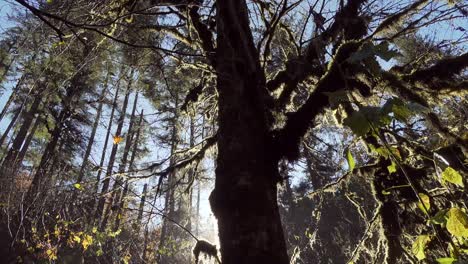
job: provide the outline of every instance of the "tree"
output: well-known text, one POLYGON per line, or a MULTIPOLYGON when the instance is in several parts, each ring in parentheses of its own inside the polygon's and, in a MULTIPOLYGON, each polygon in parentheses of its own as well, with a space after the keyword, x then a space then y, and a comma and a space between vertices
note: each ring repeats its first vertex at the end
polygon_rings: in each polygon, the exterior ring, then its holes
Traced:
MULTIPOLYGON (((381 232, 380 243, 384 243, 388 250, 385 256, 378 255, 375 260, 382 258, 389 263, 398 263, 406 254, 398 239, 407 243, 402 234, 418 224, 420 216, 412 214, 411 223, 402 230, 398 224, 403 211, 398 203, 385 195, 396 186, 408 185, 408 191, 398 190, 394 195, 420 204, 429 221, 427 196, 419 195, 429 189, 424 176, 432 172, 427 162, 410 162, 408 153, 401 145, 404 141, 415 150, 414 139, 398 133, 398 129, 416 131, 418 125, 429 127, 462 151, 466 151, 468 140, 453 130, 436 114, 444 99, 433 100, 433 94, 442 96, 450 92, 464 93, 468 60, 466 51, 440 52, 442 58, 425 60, 420 64, 396 65, 387 70, 381 68, 382 60, 390 61, 399 55, 397 39, 409 35, 423 27, 436 25, 445 20, 457 20, 465 15, 464 6, 456 2, 433 4, 426 0, 394 2, 357 0, 324 2, 252 1, 250 6, 245 0, 233 1, 226 0, 210 1, 194 0, 129 2, 121 4, 112 0, 98 6, 83 0, 80 5, 69 3, 71 10, 83 11, 83 6, 93 6, 102 16, 97 19, 89 13, 91 23, 76 17, 65 17, 53 2, 50 7, 42 3, 36 6, 27 1, 15 0, 50 26, 61 39, 79 29, 106 37, 129 47, 153 51, 156 58, 154 64, 162 68, 174 62, 200 73, 200 83, 188 92, 184 105, 196 104, 211 96, 217 99, 213 106, 217 111, 210 117, 217 122, 214 138, 189 159, 183 162, 172 163, 158 174, 160 184, 183 166, 200 160, 211 145, 217 144, 216 183, 209 202, 218 221, 222 263, 289 263, 277 197, 277 185, 284 180, 278 170, 280 164, 300 159, 303 139, 311 129, 324 123, 319 119, 330 116, 329 109, 335 110, 336 124, 347 126, 369 151, 379 154, 375 157, 360 156, 360 160, 369 162, 370 168, 358 168, 359 175, 366 175, 364 183, 372 189, 381 232), (424 124, 410 122, 414 114, 424 118, 424 124), (301 9, 305 15, 295 19, 291 14, 301 9), (144 19, 143 15, 152 16, 154 20, 144 19), (166 57, 174 60, 167 64, 166 57), (140 17, 132 24, 133 17, 140 17)), ((446 251, 441 241, 450 242, 451 230, 433 229, 440 243, 438 255, 446 251)), ((354 174, 355 161, 351 153, 346 150, 350 172, 345 175, 354 174)), ((454 181, 461 186, 459 173, 443 167, 454 181)), ((422 245, 416 244, 415 256, 421 259, 428 240, 422 245)), ((166 73, 162 70, 156 83, 167 83, 166 73)), ((102 194, 109 189, 109 178, 105 178, 102 194)), ((312 187, 330 187, 317 180, 312 187)), ((98 212, 102 211, 105 201, 100 197, 98 212)), ((117 152, 115 145, 111 155, 112 164, 117 152)), ((459 214, 458 206, 447 217, 459 214)), ((419 149, 418 158, 424 155, 425 149, 419 149)), ((308 159, 308 167, 315 168, 313 163, 308 159)), ((459 189, 458 196, 464 197, 465 193, 459 189)), ((369 193, 359 189, 361 196, 369 193)), ((353 253, 350 262, 358 257, 353 253)), ((107 173, 113 173, 110 164, 107 173)))

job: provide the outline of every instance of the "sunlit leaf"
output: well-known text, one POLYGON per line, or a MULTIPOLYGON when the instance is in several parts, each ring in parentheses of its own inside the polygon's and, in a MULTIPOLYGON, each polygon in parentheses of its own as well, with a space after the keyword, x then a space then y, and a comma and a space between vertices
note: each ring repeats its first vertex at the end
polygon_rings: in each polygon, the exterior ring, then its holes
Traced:
POLYGON ((88 250, 87 249, 93 242, 93 237, 89 235, 85 234, 83 237, 82 244, 84 250, 88 250))
POLYGON ((456 261, 458 260, 450 257, 445 257, 447 258, 440 258, 436 259, 437 262, 441 264, 451 264, 456 261))
POLYGON ((446 227, 449 232, 453 235, 457 237, 468 237, 468 217, 461 209, 457 208, 451 208, 447 214, 448 217, 446 227))
POLYGON ((464 187, 463 179, 462 177, 457 171, 450 167, 447 167, 442 173, 442 179, 449 182, 459 186, 464 187))
POLYGON ((76 183, 73 185, 76 189, 80 190, 82 187, 80 183, 76 183))
POLYGON ((421 201, 419 201, 417 205, 423 212, 428 213, 428 211, 430 208, 430 197, 427 195, 423 193, 420 193, 418 194, 421 201), (422 204, 421 202, 422 200, 422 204))
POLYGON ((73 241, 77 242, 78 243, 82 242, 81 241, 81 239, 78 235, 74 235, 73 237, 73 241))
POLYGON ((396 163, 392 161, 391 165, 387 166, 387 169, 390 174, 393 173, 395 173, 397 171, 397 167, 396 163))
POLYGON ((346 155, 347 156, 347 160, 349 168, 350 169, 348 170, 352 172, 355 167, 355 161, 349 149, 348 147, 346 155))
POLYGON ((123 138, 124 137, 118 136, 114 136, 113 139, 113 144, 120 144, 118 143, 122 142, 123 138))
POLYGON ((412 247, 412 252, 416 257, 418 260, 422 260, 426 258, 425 252, 424 252, 427 245, 431 240, 431 237, 428 235, 419 235, 413 244, 412 247))

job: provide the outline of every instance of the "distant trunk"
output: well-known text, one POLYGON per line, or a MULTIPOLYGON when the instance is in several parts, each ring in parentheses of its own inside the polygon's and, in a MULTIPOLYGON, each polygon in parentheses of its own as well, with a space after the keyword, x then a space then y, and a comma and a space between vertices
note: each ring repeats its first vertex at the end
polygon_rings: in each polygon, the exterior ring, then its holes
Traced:
POLYGON ((101 181, 101 176, 103 169, 108 144, 112 127, 113 123, 114 116, 115 110, 117 106, 117 102, 119 94, 120 88, 120 80, 117 84, 117 85, 113 101, 110 115, 109 120, 107 127, 107 131, 103 148, 97 174, 96 179, 95 189, 95 193, 98 193, 100 181, 101 181))
POLYGON ((2 146, 8 136, 9 133, 15 124, 17 120, 21 113, 24 106, 22 105, 21 104, 20 109, 18 109, 10 121, 9 125, 8 125, 3 134, 1 138, 0 139, 0 147, 2 146))
POLYGON ((94 141, 97 130, 100 120, 106 92, 107 92, 108 80, 109 76, 107 76, 103 90, 100 96, 100 100, 99 105, 97 109, 95 120, 93 124, 92 130, 83 159, 82 165, 81 165, 77 180, 78 183, 82 182, 84 175, 84 171, 87 165, 89 156, 90 156, 92 148, 94 144, 94 141))
MULTIPOLYGON (((39 164, 34 175, 31 185, 26 196, 26 202, 32 204, 35 198, 39 193, 40 189, 42 185, 48 179, 45 179, 47 174, 48 169, 49 169, 51 164, 55 162, 54 158, 57 146, 59 142, 62 126, 61 122, 64 118, 64 111, 59 116, 58 123, 53 130, 51 134, 51 137, 44 151, 39 164)), ((51 174, 46 177, 50 178, 51 174)))
POLYGON ((37 112, 42 101, 42 97, 40 96, 41 92, 35 95, 35 98, 28 112, 24 115, 23 122, 20 128, 13 141, 12 145, 7 154, 2 164, 1 173, 6 174, 12 175, 16 173, 17 165, 18 165, 17 158, 21 148, 23 144, 37 112))
POLYGON ((16 97, 18 93, 22 83, 25 77, 24 78, 24 74, 18 81, 14 88, 12 89, 12 93, 11 93, 0 114, 0 121, 2 121, 10 106, 16 97))
MULTIPOLYGON (((140 114, 138 125, 138 129, 136 134, 135 136, 133 132, 131 136, 130 137, 134 139, 132 140, 131 140, 133 144, 132 149, 132 154, 130 159, 128 167, 131 175, 134 170, 134 163, 137 152, 139 140, 141 133, 142 126, 143 120, 143 115, 144 111, 142 110, 140 114)), ((123 190, 118 200, 118 206, 116 214, 117 216, 121 215, 119 216, 121 217, 116 217, 115 226, 114 230, 118 230, 118 229, 120 225, 120 221, 124 216, 124 212, 126 211, 121 210, 124 208, 125 200, 126 197, 128 192, 129 184, 128 179, 127 179, 123 190)), ((146 190, 143 191, 146 192, 146 190)), ((131 130, 130 128, 129 131, 131 130)))
MULTIPOLYGON (((177 173, 176 171, 173 171, 168 174, 167 182, 167 186, 165 200, 165 205, 164 210, 165 216, 162 223, 160 242, 158 248, 162 249, 167 246, 168 240, 172 233, 173 225, 167 218, 173 219, 175 211, 175 202, 174 198, 177 173)), ((175 162, 175 158, 174 156, 177 149, 178 141, 178 131, 177 127, 178 113, 178 95, 176 94, 174 107, 175 111, 172 121, 171 147, 171 151, 170 153, 171 157, 169 166, 172 166, 175 162)), ((170 256, 167 256, 167 254, 159 254, 159 263, 164 264, 170 263, 170 256)))
MULTIPOLYGON (((101 191, 101 195, 98 202, 95 220, 101 219, 100 227, 103 231, 107 224, 108 218, 112 205, 111 194, 109 195, 106 193, 109 191, 110 181, 113 174, 113 169, 118 148, 118 144, 113 144, 112 150, 110 155, 106 173, 106 177, 103 181, 103 185, 101 191), (108 206, 105 207, 106 202, 108 206)), ((124 123, 128 102, 129 97, 131 90, 133 78, 133 69, 132 69, 129 80, 124 100, 118 122, 117 123, 117 128, 115 133, 115 137, 120 137, 124 123)))
POLYGON ((25 156, 31 142, 34 137, 36 131, 38 127, 41 122, 41 116, 39 116, 35 119, 34 124, 25 141, 17 158, 17 163, 20 164, 21 164, 24 159, 25 156))
POLYGON ((217 12, 217 50, 216 65, 219 114, 218 147, 215 188, 211 194, 210 201, 213 213, 217 217, 223 264, 254 263, 267 263, 284 264, 289 263, 277 201, 278 160, 274 157, 269 130, 264 73, 261 67, 250 29, 247 6, 245 0, 232 1, 228 0, 218 0, 216 4, 217 12))
POLYGON ((120 224, 120 220, 121 216, 120 214, 121 210, 120 205, 123 193, 126 193, 128 185, 123 183, 122 179, 123 177, 119 174, 125 173, 127 165, 129 152, 132 144, 133 136, 134 131, 133 130, 136 109, 138 101, 138 91, 135 95, 133 105, 126 137, 125 144, 121 161, 119 165, 118 172, 114 185, 112 189, 112 200, 114 203, 115 212, 114 214, 116 219, 114 225, 114 229, 117 230, 120 224))
POLYGON ((140 202, 138 214, 135 228, 135 232, 138 234, 139 232, 143 217, 144 206, 145 204, 146 199, 147 191, 148 184, 145 184, 143 188, 143 189, 140 202))

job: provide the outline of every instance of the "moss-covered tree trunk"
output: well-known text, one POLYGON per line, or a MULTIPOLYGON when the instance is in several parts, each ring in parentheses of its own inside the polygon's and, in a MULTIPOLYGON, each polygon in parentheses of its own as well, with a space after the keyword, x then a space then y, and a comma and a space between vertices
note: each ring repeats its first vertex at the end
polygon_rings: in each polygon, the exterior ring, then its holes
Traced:
POLYGON ((219 233, 223 264, 254 263, 289 263, 277 202, 277 162, 272 156, 271 141, 269 137, 269 124, 266 111, 265 77, 260 65, 257 51, 254 46, 252 35, 249 27, 247 6, 245 1, 217 0, 217 25, 218 29, 216 58, 217 86, 219 94, 219 109, 218 152, 215 187, 210 197, 211 207, 218 220, 219 233))

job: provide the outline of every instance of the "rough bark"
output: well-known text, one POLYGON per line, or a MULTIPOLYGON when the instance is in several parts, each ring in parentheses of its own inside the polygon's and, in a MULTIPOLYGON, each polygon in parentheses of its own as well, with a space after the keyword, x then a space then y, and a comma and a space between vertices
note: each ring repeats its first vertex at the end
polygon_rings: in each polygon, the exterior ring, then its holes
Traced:
POLYGON ((215 188, 210 197, 211 207, 218 221, 219 233, 223 263, 289 263, 277 202, 277 181, 278 172, 277 161, 270 155, 272 153, 265 99, 265 77, 261 68, 248 23, 248 11, 245 1, 234 1, 222 0, 217 2, 217 24, 218 28, 217 43, 217 87, 219 94, 219 126, 218 151, 215 188))

